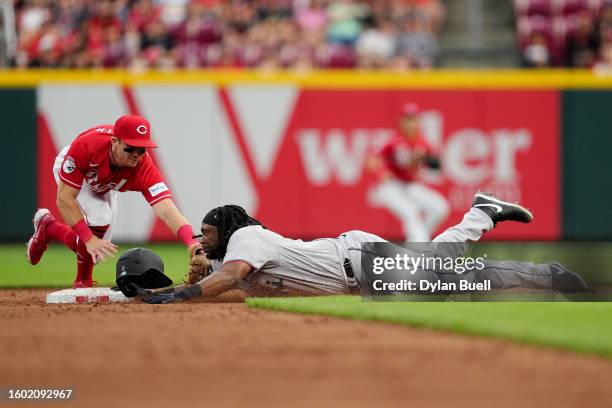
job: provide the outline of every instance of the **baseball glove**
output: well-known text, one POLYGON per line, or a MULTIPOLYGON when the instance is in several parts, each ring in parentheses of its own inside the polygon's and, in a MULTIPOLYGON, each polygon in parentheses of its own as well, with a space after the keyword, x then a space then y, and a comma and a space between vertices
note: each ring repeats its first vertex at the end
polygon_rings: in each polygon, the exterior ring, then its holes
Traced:
POLYGON ((432 155, 426 155, 424 158, 424 162, 425 166, 430 168, 431 169, 436 170, 440 170, 441 166, 441 163, 439 157, 432 155))
POLYGON ((196 283, 203 279, 210 274, 211 270, 211 264, 204 253, 200 254, 197 254, 192 257, 189 266, 188 271, 183 280, 186 285, 191 285, 196 283))

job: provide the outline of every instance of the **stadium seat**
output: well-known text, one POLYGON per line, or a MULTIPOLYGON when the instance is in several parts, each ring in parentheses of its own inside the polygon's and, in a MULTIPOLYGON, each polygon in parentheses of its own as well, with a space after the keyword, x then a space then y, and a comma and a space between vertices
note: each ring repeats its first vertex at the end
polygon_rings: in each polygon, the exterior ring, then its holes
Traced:
POLYGON ((580 11, 588 8, 588 4, 587 0, 562 0, 561 13, 566 16, 574 14, 580 11))
POLYGON ((537 15, 548 16, 552 14, 552 7, 551 0, 528 0, 527 15, 537 15))
POLYGON ((552 30, 551 21, 549 18, 539 15, 532 16, 525 16, 518 19, 517 26, 517 34, 519 45, 522 49, 524 47, 533 33, 540 33, 545 35, 549 42, 549 45, 552 41, 552 30))
POLYGON ((327 67, 332 68, 350 68, 355 67, 356 63, 356 56, 353 48, 352 47, 336 44, 329 46, 329 54, 327 62, 327 67))

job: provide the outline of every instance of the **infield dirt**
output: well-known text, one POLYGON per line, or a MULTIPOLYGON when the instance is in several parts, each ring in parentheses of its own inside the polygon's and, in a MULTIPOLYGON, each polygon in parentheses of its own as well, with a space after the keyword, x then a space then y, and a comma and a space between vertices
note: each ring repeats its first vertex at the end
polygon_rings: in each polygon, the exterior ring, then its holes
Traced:
MULTIPOLYGON (((326 317, 305 316, 252 309, 241 303, 150 305, 142 304, 44 305, 46 290, 0 290, 0 388, 73 388, 75 400, 46 406, 119 407, 286 406, 371 406, 536 407, 545 406, 568 407, 608 407, 612 405, 612 361, 599 358, 500 341, 378 323, 359 322, 326 317)), ((42 406, 38 403, 16 405, 0 400, 0 406, 42 406)), ((239 297, 225 299, 239 301, 239 297)))

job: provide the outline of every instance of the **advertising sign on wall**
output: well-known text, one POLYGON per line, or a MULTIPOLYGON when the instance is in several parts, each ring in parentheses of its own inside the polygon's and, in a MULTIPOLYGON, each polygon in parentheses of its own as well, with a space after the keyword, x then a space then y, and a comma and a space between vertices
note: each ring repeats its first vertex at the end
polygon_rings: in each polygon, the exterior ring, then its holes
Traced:
MULTIPOLYGON (((240 204, 270 228, 292 237, 311 238, 336 235, 348 229, 364 229, 390 239, 403 239, 398 219, 377 204, 371 192, 376 180, 367 170, 366 163, 374 148, 395 133, 400 106, 410 100, 421 106, 424 135, 440 152, 443 167, 441 173, 423 172, 423 181, 448 197, 452 212, 442 228, 458 223, 476 191, 492 192, 504 199, 520 201, 534 211, 535 219, 531 226, 507 224, 489 236, 496 239, 555 239, 560 236, 559 213, 559 95, 558 91, 466 90, 340 90, 301 88, 290 85, 235 85, 225 88, 208 85, 171 85, 144 84, 128 88, 111 85, 48 85, 38 87, 39 135, 39 204, 53 207, 55 187, 49 168, 55 154, 81 131, 97 124, 110 123, 121 114, 131 112, 146 116, 152 124, 154 138, 160 147, 152 153, 182 210, 194 225, 198 226, 205 212, 214 206, 230 203, 240 204)), ((171 234, 156 220, 144 201, 137 193, 123 194, 118 224, 115 233, 116 239, 137 241, 171 239, 171 234)))

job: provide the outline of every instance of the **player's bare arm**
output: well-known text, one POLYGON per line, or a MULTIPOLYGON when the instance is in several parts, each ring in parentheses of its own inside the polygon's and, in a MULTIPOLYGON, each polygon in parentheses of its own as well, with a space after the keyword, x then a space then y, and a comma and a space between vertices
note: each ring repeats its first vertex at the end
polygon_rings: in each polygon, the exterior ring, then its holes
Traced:
POLYGON ((152 206, 154 212, 157 217, 161 220, 170 228, 172 232, 176 234, 179 228, 184 225, 188 223, 187 219, 179 212, 177 208, 172 199, 166 199, 159 202, 152 206))
POLYGON ((112 257, 117 251, 118 246, 107 240, 101 239, 92 234, 84 221, 83 216, 76 200, 80 190, 73 188, 62 182, 59 182, 56 203, 59 210, 66 223, 74 229, 86 245, 88 253, 93 257, 94 261, 102 260, 103 261, 108 257, 112 257))
MULTIPOLYGON (((181 228, 189 224, 188 220, 181 214, 172 199, 165 199, 152 206, 155 215, 169 227, 173 233, 178 235, 181 228)), ((195 241, 187 247, 191 256, 194 256, 197 249, 201 248, 200 244, 195 241)), ((192 230, 190 226, 188 230, 192 230)))
POLYGON ((144 295, 143 300, 148 303, 169 303, 201 297, 205 299, 210 299, 237 287, 238 283, 251 272, 253 268, 248 263, 241 261, 232 261, 224 264, 219 271, 213 273, 194 285, 176 287, 169 290, 164 290, 157 292, 151 292, 144 295))
POLYGON ((204 297, 209 298, 217 296, 225 292, 236 288, 237 284, 252 271, 253 268, 248 263, 241 261, 232 261, 224 264, 219 271, 208 276, 196 284, 201 290, 204 297))
POLYGON ((62 182, 58 186, 56 202, 58 209, 66 223, 71 226, 75 225, 79 221, 84 218, 78 206, 76 199, 80 191, 62 182))

